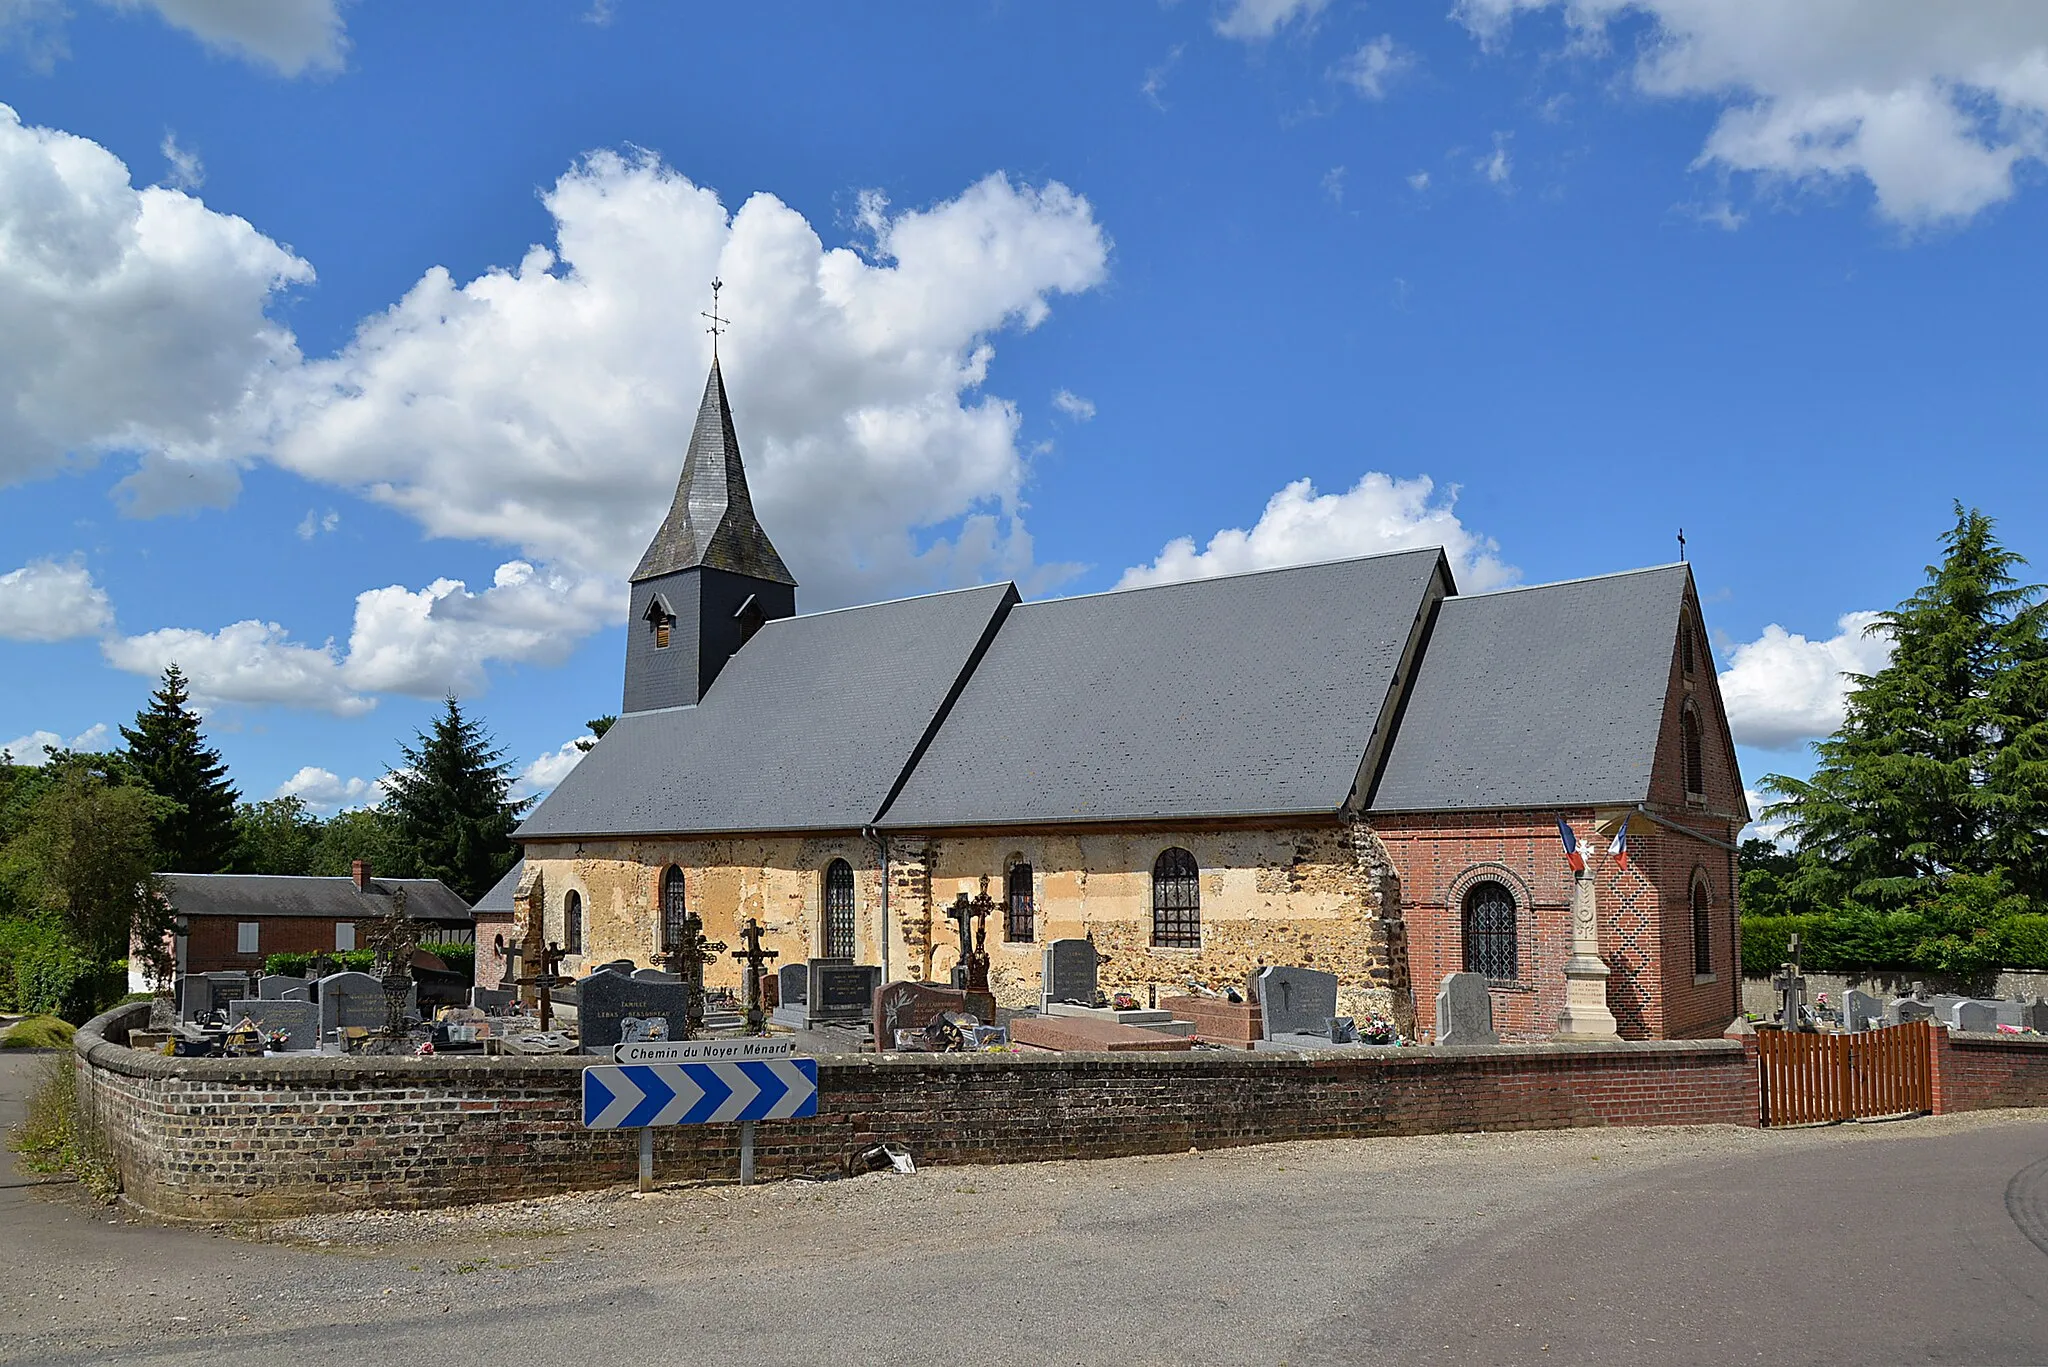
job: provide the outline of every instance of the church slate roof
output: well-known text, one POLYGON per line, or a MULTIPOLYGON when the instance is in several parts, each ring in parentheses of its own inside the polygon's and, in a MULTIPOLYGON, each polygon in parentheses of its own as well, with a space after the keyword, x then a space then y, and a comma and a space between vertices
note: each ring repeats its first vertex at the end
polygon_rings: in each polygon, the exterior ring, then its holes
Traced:
POLYGON ((623 715, 517 831, 519 839, 655 834, 860 829, 881 809, 1005 611, 1018 600, 1014 587, 1006 583, 768 622, 727 664, 698 705, 623 715))
POLYGON ((755 515, 718 361, 713 360, 672 506, 630 578, 634 583, 702 565, 784 584, 796 584, 755 515))
POLYGON ((1330 813, 1344 805, 1375 742, 1396 675, 1437 583, 1450 588, 1450 573, 1440 549, 1429 549, 1026 604, 1013 610, 901 792, 877 825, 893 828, 1330 813))
POLYGON ((407 892, 406 912, 413 919, 446 924, 469 925, 473 919, 470 907, 451 889, 437 879, 372 877, 366 891, 359 891, 351 877, 166 873, 157 875, 177 912, 186 916, 216 916, 252 919, 263 917, 296 917, 350 921, 370 921, 389 914, 393 892, 401 887, 407 892))
POLYGON ((1680 564, 1549 585, 1448 599, 1442 604, 1370 806, 1375 813, 1640 802, 1647 797, 1689 569, 1680 564))
POLYGON ((513 915, 516 911, 514 896, 524 869, 524 859, 517 859, 505 875, 474 904, 472 910, 478 914, 495 915, 513 915))

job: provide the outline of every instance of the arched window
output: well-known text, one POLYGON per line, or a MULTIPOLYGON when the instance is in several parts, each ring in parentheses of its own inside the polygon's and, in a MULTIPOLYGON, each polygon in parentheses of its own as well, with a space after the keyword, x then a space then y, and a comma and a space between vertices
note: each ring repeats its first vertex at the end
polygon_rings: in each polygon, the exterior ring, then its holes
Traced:
POLYGON ((849 863, 842 859, 835 859, 828 866, 825 875, 823 958, 853 959, 856 951, 855 886, 854 873, 849 863))
POLYGON ((1706 975, 1712 973, 1712 941, 1711 894, 1704 875, 1696 875, 1691 888, 1691 907, 1694 965, 1695 975, 1706 975))
POLYGON ((1693 626, 1689 615, 1681 618, 1680 631, 1680 646, 1682 673, 1688 676, 1692 675, 1695 670, 1695 650, 1693 626))
POLYGON ((1183 848, 1171 847, 1160 853, 1153 866, 1153 944, 1158 947, 1201 948, 1199 872, 1194 856, 1183 848))
POLYGON ((580 955, 583 951, 583 914, 582 901, 579 893, 573 890, 566 893, 564 904, 563 948, 567 953, 580 955))
POLYGON ((1687 796, 1698 796, 1704 794, 1702 740, 1700 723, 1697 711, 1688 704, 1681 716, 1683 783, 1687 796))
POLYGON ((672 866, 665 871, 662 881, 662 930, 661 943, 664 953, 682 949, 687 913, 684 876, 680 868, 672 866))
POLYGON ((1033 868, 1029 863, 1013 862, 1007 871, 1004 939, 1011 942, 1032 942, 1035 937, 1033 891, 1033 868))
POLYGON ((1519 970, 1515 902, 1512 894, 1502 882, 1483 880, 1472 885, 1463 896, 1464 971, 1484 974, 1494 980, 1516 980, 1519 970))

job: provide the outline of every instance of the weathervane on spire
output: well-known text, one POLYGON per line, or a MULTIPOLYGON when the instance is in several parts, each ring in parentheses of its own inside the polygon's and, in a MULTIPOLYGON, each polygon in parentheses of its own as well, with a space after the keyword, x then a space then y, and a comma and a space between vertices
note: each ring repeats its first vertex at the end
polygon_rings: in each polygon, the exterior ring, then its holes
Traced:
POLYGON ((730 320, 720 316, 718 312, 718 295, 722 287, 722 281, 715 277, 710 283, 713 294, 713 309, 700 315, 710 320, 710 325, 707 330, 713 337, 714 361, 718 355, 718 338, 729 325, 730 320))

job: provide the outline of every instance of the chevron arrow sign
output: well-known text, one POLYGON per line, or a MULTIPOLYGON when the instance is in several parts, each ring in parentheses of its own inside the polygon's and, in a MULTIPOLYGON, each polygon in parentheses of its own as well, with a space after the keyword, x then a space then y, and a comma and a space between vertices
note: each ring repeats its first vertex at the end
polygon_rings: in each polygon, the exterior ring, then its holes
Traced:
POLYGON ((616 1129, 804 1118, 817 1114, 817 1064, 813 1058, 786 1058, 742 1061, 591 1065, 583 1071, 582 1122, 589 1129, 616 1129))

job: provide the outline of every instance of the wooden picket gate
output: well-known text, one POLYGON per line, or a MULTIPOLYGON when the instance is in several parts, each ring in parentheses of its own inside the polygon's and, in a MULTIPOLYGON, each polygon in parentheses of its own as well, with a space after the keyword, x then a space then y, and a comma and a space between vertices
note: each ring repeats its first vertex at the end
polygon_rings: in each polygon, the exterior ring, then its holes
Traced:
POLYGON ((1927 1020, 1850 1034, 1810 1034, 1771 1029, 1758 1031, 1762 1125, 1773 1126, 1844 1121, 1854 1119, 1932 1111, 1932 1032, 1936 1027, 1927 1020))

